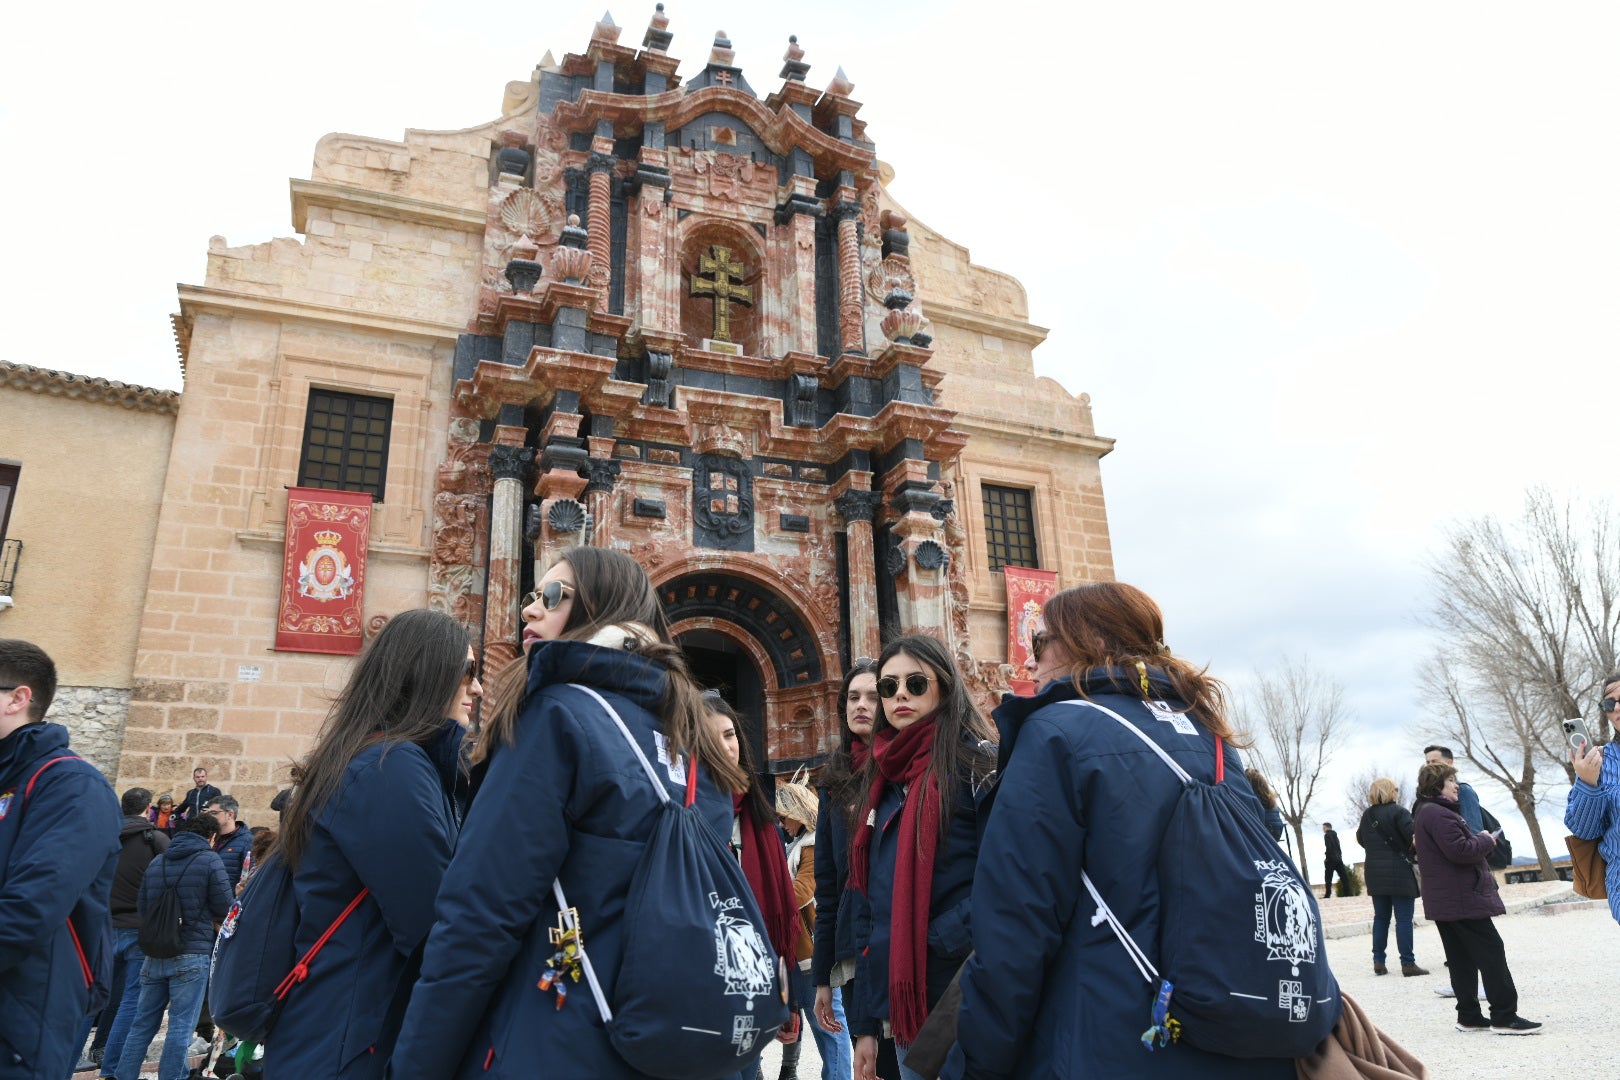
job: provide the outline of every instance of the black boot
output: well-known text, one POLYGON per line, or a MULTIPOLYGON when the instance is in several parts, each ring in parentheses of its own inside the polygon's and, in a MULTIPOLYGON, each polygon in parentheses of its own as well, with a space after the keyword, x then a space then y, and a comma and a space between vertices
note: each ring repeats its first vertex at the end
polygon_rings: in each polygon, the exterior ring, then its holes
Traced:
POLYGON ((800 1055, 802 1040, 809 1035, 801 1025, 800 1039, 795 1042, 783 1045, 780 1069, 778 1080, 797 1080, 796 1075, 797 1067, 800 1055))

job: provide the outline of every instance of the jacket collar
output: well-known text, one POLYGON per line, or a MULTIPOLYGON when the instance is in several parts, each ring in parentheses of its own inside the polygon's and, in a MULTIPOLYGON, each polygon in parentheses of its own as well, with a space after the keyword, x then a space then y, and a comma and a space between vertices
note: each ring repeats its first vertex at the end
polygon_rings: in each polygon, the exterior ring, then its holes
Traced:
POLYGON ((612 691, 630 700, 639 707, 656 715, 663 695, 667 674, 665 666, 638 653, 582 641, 561 640, 535 643, 530 647, 528 693, 532 695, 549 684, 578 683, 612 691))
MULTIPOLYGON (((1133 669, 1109 666, 1086 669, 1080 674, 1078 683, 1070 676, 1058 677, 1032 697, 1006 695, 992 714, 999 733, 998 769, 1005 770, 1014 743, 1027 717, 1049 705, 1080 698, 1082 689, 1086 698, 1110 695, 1140 696, 1140 674, 1133 669)), ((1174 690, 1163 670, 1149 666, 1147 670, 1150 691, 1154 698, 1178 701, 1174 690)))

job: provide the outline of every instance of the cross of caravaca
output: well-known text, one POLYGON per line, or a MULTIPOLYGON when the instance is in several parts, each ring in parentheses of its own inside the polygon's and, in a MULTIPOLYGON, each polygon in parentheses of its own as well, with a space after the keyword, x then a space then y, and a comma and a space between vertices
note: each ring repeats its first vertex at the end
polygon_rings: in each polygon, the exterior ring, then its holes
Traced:
POLYGON ((714 325, 713 340, 731 343, 730 326, 730 303, 751 305, 753 296, 751 287, 740 284, 744 266, 733 260, 730 248, 715 245, 710 247, 710 254, 700 256, 697 271, 692 277, 691 296, 712 296, 714 300, 714 325), (711 275, 706 280, 704 274, 711 275))

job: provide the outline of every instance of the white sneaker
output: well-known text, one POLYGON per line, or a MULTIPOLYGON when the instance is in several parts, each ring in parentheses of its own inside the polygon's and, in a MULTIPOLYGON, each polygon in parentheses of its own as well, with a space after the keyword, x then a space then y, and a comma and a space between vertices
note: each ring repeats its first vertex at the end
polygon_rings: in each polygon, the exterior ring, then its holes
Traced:
POLYGON ((1439 996, 1443 998, 1452 998, 1456 997, 1454 988, 1449 984, 1443 987, 1436 988, 1434 992, 1439 996))

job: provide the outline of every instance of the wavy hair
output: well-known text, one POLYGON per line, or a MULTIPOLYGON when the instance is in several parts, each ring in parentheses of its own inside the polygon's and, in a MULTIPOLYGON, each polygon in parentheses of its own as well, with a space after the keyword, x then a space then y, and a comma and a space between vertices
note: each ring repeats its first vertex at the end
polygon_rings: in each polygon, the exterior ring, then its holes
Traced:
POLYGON ((347 683, 335 701, 309 754, 297 765, 299 780, 283 820, 277 845, 289 870, 295 870, 311 835, 316 816, 338 792, 348 763, 372 742, 381 739, 385 745, 407 742, 426 744, 442 731, 452 699, 459 693, 466 670, 469 641, 465 630, 448 615, 427 609, 413 609, 394 615, 362 651, 347 683))
MULTIPOLYGON (((558 557, 569 566, 574 580, 574 604, 558 640, 587 641, 606 628, 633 622, 649 628, 657 640, 642 640, 632 651, 660 665, 666 672, 664 691, 659 704, 659 720, 673 754, 693 754, 724 790, 744 790, 749 776, 731 761, 704 721, 705 706, 683 653, 674 642, 662 604, 645 570, 630 556, 599 547, 570 547, 558 557)), ((486 720, 467 756, 472 764, 480 763, 499 746, 515 742, 517 723, 527 694, 528 657, 525 653, 497 673, 486 720)))
POLYGON ((1232 746, 1245 747, 1251 744, 1229 725, 1226 685, 1208 674, 1208 666, 1200 668, 1173 654, 1165 644, 1162 611, 1149 595, 1134 586, 1116 582, 1098 582, 1064 589, 1049 599, 1042 612, 1049 642, 1059 643, 1071 661, 1070 674, 1077 692, 1085 698, 1084 675, 1095 668, 1114 668, 1109 678, 1115 691, 1146 700, 1137 671, 1138 664, 1163 671, 1179 701, 1215 735, 1232 746))
MULTIPOLYGON (((905 654, 933 673, 941 697, 935 717, 936 728, 926 777, 934 778, 940 793, 940 841, 947 835, 961 784, 985 777, 995 768, 996 731, 977 709, 948 649, 936 638, 923 634, 912 634, 895 639, 881 652, 876 665, 879 671, 895 656, 905 654)), ((854 821, 864 820, 870 809, 871 786, 878 767, 874 756, 860 774, 860 801, 854 821)), ((874 738, 883 730, 892 730, 886 711, 880 707, 874 721, 874 738)))
POLYGON ((842 679, 836 705, 839 724, 839 743, 824 768, 820 780, 820 785, 826 792, 833 805, 843 817, 845 826, 852 828, 862 798, 861 775, 853 769, 851 745, 853 734, 848 725, 848 695, 854 680, 863 675, 878 676, 878 666, 875 660, 870 660, 865 664, 852 664, 842 679))

